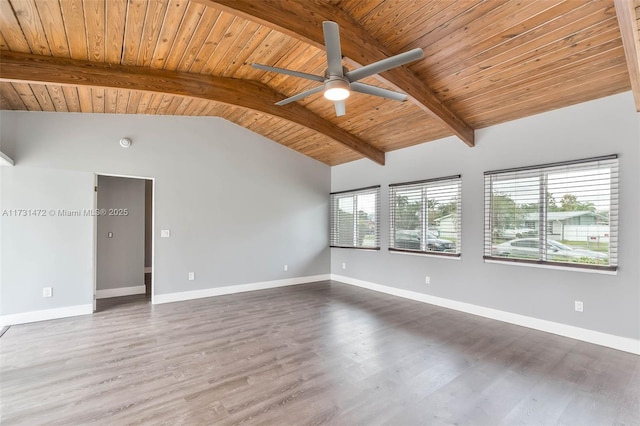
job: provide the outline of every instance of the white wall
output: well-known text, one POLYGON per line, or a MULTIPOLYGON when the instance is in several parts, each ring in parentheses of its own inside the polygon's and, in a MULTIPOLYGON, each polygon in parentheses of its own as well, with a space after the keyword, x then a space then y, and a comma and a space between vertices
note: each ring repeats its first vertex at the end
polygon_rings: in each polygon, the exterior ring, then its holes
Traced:
POLYGON ((640 339, 640 193, 640 147, 639 116, 635 111, 632 94, 626 93, 538 115, 476 131, 477 147, 469 148, 455 138, 448 138, 389 153, 385 168, 363 160, 332 168, 332 192, 382 184, 381 234, 382 246, 380 251, 331 249, 332 273, 361 280, 588 329, 635 339, 640 339), (619 270, 616 276, 574 271, 544 269, 515 265, 483 263, 483 171, 593 157, 608 154, 619 154, 620 174, 619 270), (462 260, 389 253, 387 249, 389 236, 388 184, 454 175, 462 174, 462 260), (584 313, 574 312, 574 300, 584 301, 584 313), (431 285, 425 285, 425 275, 431 276, 431 285), (344 261, 348 268, 341 269, 344 261))
MULTIPOLYGON (((2 208, 89 209, 93 207, 93 173, 155 178, 155 257, 154 261, 155 295, 161 295, 241 284, 327 274, 329 270, 328 217, 329 167, 228 122, 217 118, 134 116, 90 114, 13 112, 2 111, 2 140, 15 141, 14 157, 17 166, 0 168, 2 208), (134 140, 129 149, 120 148, 118 141, 125 136, 134 140), (160 229, 170 229, 171 238, 160 238, 160 229), (196 272, 196 281, 188 281, 189 271, 196 272)), ((93 218, 2 218, 0 273, 0 316, 92 303, 93 275, 93 218), (41 298, 43 286, 54 286, 54 298, 41 298)))
POLYGON ((138 287, 144 286, 145 234, 145 180, 106 176, 98 176, 97 208, 106 212, 106 214, 97 215, 97 290, 138 287))

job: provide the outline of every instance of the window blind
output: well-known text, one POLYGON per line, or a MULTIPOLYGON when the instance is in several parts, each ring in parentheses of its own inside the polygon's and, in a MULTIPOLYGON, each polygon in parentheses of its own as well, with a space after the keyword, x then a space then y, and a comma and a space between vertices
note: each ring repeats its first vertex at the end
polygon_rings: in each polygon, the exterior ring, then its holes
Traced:
POLYGON ((429 180, 394 184, 390 185, 389 209, 390 213, 390 232, 389 250, 396 251, 416 252, 452 256, 460 256, 461 240, 461 175, 453 176, 429 180))
POLYGON ((485 218, 484 251, 485 259, 494 259, 527 262, 557 264, 568 266, 615 270, 617 266, 618 244, 618 160, 616 155, 514 169, 485 172, 485 218))
POLYGON ((330 193, 330 247, 374 249, 380 249, 379 231, 380 193, 380 186, 330 193))

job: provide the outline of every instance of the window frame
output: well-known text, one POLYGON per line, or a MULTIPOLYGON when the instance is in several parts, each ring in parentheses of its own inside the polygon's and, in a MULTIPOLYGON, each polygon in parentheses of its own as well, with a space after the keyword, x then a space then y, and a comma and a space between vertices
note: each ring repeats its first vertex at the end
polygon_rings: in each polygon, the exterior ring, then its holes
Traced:
POLYGON ((380 185, 373 186, 349 190, 339 191, 330 193, 330 201, 329 244, 330 248, 356 249, 363 250, 380 250, 380 185), (375 246, 363 246, 357 244, 357 236, 360 232, 360 225, 357 214, 358 209, 357 199, 359 195, 366 195, 369 194, 375 194, 375 209, 374 236, 375 246), (335 244, 340 231, 335 228, 340 226, 339 221, 335 220, 339 203, 339 199, 347 198, 352 196, 354 209, 353 218, 354 222, 353 227, 353 245, 345 245, 335 244))
POLYGON ((389 184, 389 242, 388 250, 393 253, 433 256, 437 256, 449 258, 460 258, 462 254, 461 250, 462 244, 462 175, 454 175, 444 177, 415 181, 389 184), (423 207, 420 210, 420 228, 419 233, 420 241, 427 238, 428 233, 432 232, 428 226, 428 204, 427 189, 442 186, 451 185, 454 183, 457 187, 456 214, 457 223, 456 232, 455 252, 437 251, 433 250, 419 249, 419 250, 395 247, 396 243, 396 223, 395 195, 398 188, 403 188, 408 189, 415 188, 421 190, 421 203, 423 207))
POLYGON ((616 272, 619 266, 618 262, 617 241, 619 233, 618 224, 618 212, 620 207, 618 190, 619 178, 619 163, 617 154, 605 156, 588 158, 576 160, 484 172, 484 260, 493 263, 506 263, 545 267, 580 270, 587 272, 616 272), (609 187, 609 265, 602 265, 553 260, 549 260, 549 254, 544 248, 548 245, 551 222, 548 215, 549 200, 546 194, 549 194, 548 177, 554 173, 561 173, 563 168, 566 173, 579 170, 602 170, 608 166, 610 170, 609 187), (494 231, 492 222, 494 217, 493 202, 493 185, 497 176, 509 176, 521 172, 525 172, 523 179, 532 178, 536 172, 539 179, 539 218, 537 231, 538 246, 540 251, 537 259, 515 258, 493 255, 493 243, 494 231))

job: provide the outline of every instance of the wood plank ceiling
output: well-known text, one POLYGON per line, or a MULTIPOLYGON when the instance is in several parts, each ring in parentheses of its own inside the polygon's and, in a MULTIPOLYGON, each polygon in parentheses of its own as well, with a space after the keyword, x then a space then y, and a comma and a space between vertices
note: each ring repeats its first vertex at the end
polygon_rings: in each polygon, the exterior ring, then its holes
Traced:
POLYGON ((383 164, 385 152, 453 135, 473 147, 473 130, 632 89, 614 0, 484 0, 280 0, 0 0, 0 108, 9 110, 162 115, 219 116, 331 166, 366 157, 383 164), (394 90, 401 88, 410 95, 410 101, 400 102, 355 93, 346 100, 347 115, 336 118, 332 103, 317 94, 285 107, 272 107, 273 102, 311 88, 319 83, 251 68, 254 62, 322 75, 326 66, 321 40, 321 20, 334 20, 340 24, 345 64, 349 69, 378 53, 397 54, 420 46, 425 52, 424 59, 363 82, 394 90))

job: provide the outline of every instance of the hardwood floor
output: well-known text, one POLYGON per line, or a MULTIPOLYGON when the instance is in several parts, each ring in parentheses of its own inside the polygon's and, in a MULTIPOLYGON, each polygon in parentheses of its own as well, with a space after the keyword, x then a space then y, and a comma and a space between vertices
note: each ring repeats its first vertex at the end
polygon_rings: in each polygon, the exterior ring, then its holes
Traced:
POLYGON ((571 424, 576 425, 640 425, 640 357, 634 355, 537 331, 331 282, 311 284, 153 306, 142 295, 101 301, 97 314, 11 327, 0 339, 0 421, 3 425, 72 424, 260 424, 411 425, 424 424, 523 425, 571 424))

